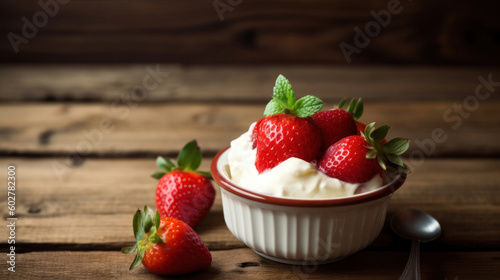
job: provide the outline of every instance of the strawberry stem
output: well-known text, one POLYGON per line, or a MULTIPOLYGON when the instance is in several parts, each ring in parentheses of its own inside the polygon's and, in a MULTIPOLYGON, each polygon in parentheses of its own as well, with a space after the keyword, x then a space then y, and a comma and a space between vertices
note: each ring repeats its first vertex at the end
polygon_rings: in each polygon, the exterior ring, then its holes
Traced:
POLYGON ((375 129, 374 130, 375 123, 373 122, 366 126, 364 133, 360 133, 365 139, 369 146, 366 146, 369 150, 366 155, 367 158, 375 158, 384 171, 387 169, 387 164, 394 165, 406 173, 411 172, 409 168, 403 161, 400 156, 409 148, 409 140, 402 138, 395 138, 383 145, 379 144, 386 136, 390 128, 389 126, 383 125, 375 129))
POLYGON ((197 144, 196 140, 192 140, 183 147, 179 153, 177 160, 177 165, 172 162, 171 160, 158 156, 156 160, 157 165, 162 171, 155 172, 151 175, 153 178, 160 179, 166 174, 175 170, 186 171, 190 171, 198 173, 212 180, 211 174, 207 172, 197 171, 197 170, 201 164, 202 159, 202 155, 199 147, 197 144))
POLYGON ((132 270, 141 264, 142 260, 143 260, 146 249, 150 247, 154 243, 161 243, 165 242, 157 233, 160 226, 160 215, 157 210, 154 219, 152 210, 147 206, 144 207, 144 212, 142 212, 138 209, 135 214, 133 219, 133 223, 134 235, 136 239, 136 243, 132 246, 125 247, 121 249, 121 253, 130 254, 137 251, 137 255, 135 256, 134 260, 128 270, 132 270))
MULTIPOLYGON (((363 113, 364 109, 362 98, 358 98, 358 100, 357 101, 354 97, 350 102, 346 111, 352 115, 354 120, 356 120, 360 119, 363 113)), ((338 108, 342 109, 346 102, 346 98, 345 97, 338 103, 338 108)))

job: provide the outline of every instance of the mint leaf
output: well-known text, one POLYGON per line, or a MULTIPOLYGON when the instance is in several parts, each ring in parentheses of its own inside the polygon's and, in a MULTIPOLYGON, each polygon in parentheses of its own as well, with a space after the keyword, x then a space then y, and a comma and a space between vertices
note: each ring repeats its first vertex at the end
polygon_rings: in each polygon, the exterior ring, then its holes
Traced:
POLYGON ((274 99, 267 104, 264 112, 264 116, 269 116, 285 112, 285 107, 283 107, 281 103, 274 99))
POLYGON ((265 117, 282 113, 291 114, 301 118, 309 117, 321 109, 324 104, 319 98, 312 96, 306 96, 297 100, 295 96, 290 83, 283 75, 279 75, 274 86, 272 99, 266 106, 264 113, 265 117))
POLYGON ((289 108, 293 107, 296 101, 296 99, 290 83, 284 76, 280 74, 277 79, 275 83, 275 85, 273 89, 273 98, 278 100, 284 103, 289 108))
POLYGON ((301 98, 297 101, 293 109, 294 112, 296 116, 303 118, 308 117, 313 115, 317 112, 323 107, 324 103, 323 101, 316 97, 309 95, 301 98))

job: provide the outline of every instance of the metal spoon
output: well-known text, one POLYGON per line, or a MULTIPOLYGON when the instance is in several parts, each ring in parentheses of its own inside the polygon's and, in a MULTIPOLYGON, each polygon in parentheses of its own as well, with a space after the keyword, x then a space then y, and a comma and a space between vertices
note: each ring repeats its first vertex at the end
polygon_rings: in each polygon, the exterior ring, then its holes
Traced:
POLYGON ((441 233, 441 227, 439 223, 435 218, 428 214, 418 210, 410 209, 399 212, 392 217, 391 224, 392 230, 401 237, 405 239, 411 239, 412 241, 410 256, 405 269, 399 279, 402 280, 413 279, 420 280, 420 242, 428 242, 437 239, 441 233))

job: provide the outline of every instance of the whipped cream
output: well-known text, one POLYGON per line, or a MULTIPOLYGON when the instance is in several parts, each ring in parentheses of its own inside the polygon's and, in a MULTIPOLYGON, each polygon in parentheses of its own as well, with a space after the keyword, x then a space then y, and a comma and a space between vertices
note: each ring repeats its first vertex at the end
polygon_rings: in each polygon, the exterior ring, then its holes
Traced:
POLYGON ((382 179, 379 175, 374 176, 371 180, 362 184, 358 184, 348 183, 328 176, 316 169, 315 165, 298 158, 292 157, 282 162, 273 168, 259 174, 255 166, 256 154, 256 149, 252 149, 252 141, 251 137, 253 129, 256 123, 253 123, 247 132, 231 142, 231 147, 228 151, 227 155, 228 171, 228 178, 233 182, 249 190, 279 197, 304 198, 332 198, 352 195, 357 193, 370 191, 382 186, 382 179))

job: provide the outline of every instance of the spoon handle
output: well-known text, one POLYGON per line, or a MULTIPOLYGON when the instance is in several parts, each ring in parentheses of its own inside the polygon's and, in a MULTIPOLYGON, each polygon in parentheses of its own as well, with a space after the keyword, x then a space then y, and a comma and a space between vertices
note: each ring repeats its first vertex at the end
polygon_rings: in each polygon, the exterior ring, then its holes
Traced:
POLYGON ((408 260, 407 264, 404 271, 399 279, 402 280, 419 280, 421 279, 420 274, 420 241, 418 240, 413 240, 409 259, 408 260))

